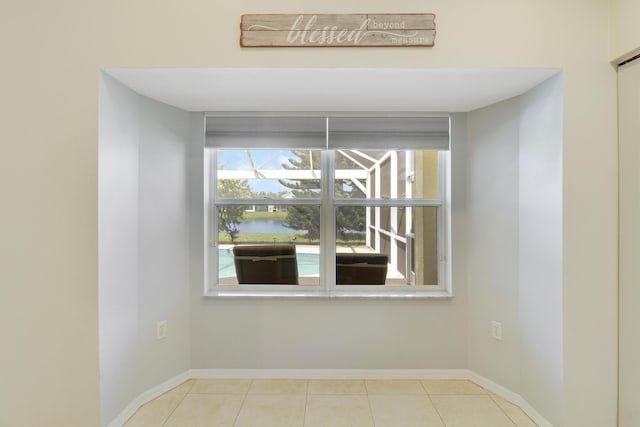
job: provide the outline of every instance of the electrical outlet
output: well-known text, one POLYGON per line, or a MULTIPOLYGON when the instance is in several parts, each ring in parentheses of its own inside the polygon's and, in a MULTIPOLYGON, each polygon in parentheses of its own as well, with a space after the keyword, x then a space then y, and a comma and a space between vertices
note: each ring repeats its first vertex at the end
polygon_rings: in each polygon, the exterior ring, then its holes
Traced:
POLYGON ((491 337, 497 340, 502 340, 502 325, 501 323, 496 321, 492 321, 491 324, 491 337))
POLYGON ((167 321, 168 320, 158 321, 157 326, 156 336, 157 340, 166 338, 167 334, 167 321))

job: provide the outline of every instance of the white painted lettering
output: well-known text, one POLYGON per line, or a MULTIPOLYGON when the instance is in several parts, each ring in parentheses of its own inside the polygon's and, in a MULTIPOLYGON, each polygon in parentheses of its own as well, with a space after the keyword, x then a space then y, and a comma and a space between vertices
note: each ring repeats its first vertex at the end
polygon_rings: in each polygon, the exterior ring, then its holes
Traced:
POLYGON ((340 31, 336 37, 336 40, 338 44, 342 44, 347 40, 345 39, 348 32, 348 31, 344 29, 340 31))
POLYGON ((362 23, 359 29, 352 31, 348 38, 349 41, 353 40, 354 44, 359 44, 362 39, 365 35, 366 34, 364 31, 367 27, 370 21, 369 17, 362 22, 362 23))
POLYGON ((303 16, 299 15, 295 20, 290 30, 287 35, 287 41, 290 43, 295 43, 296 39, 301 36, 301 30, 297 30, 297 27, 301 24, 303 20, 303 16))
POLYGON ((317 20, 317 15, 312 15, 314 16, 311 16, 307 22, 307 23, 304 28, 304 31, 301 37, 301 43, 302 45, 306 44, 305 38, 305 34, 311 29, 317 20))
POLYGON ((391 30, 402 30, 406 29, 406 26, 405 21, 388 21, 382 22, 374 21, 371 23, 372 29, 391 30))
POLYGON ((293 44, 298 44, 302 45, 311 44, 344 44, 348 43, 359 44, 367 33, 365 31, 370 22, 368 18, 362 21, 361 25, 356 29, 340 29, 336 26, 326 26, 321 29, 313 29, 318 19, 317 15, 313 15, 305 22, 304 15, 298 15, 294 21, 287 35, 287 42, 293 44))

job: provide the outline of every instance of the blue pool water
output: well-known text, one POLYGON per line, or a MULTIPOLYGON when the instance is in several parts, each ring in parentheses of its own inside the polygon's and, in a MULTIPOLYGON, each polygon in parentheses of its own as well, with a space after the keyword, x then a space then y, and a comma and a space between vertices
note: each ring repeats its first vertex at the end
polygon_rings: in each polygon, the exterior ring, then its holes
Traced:
POLYGON ((271 220, 253 220, 251 221, 245 221, 238 224, 238 231, 241 233, 284 233, 286 234, 296 232, 296 231, 300 232, 302 231, 291 228, 285 226, 283 221, 271 220))
MULTIPOLYGON (((297 253, 296 256, 298 267, 298 273, 300 276, 319 275, 319 254, 301 253, 297 253)), ((229 277, 233 277, 236 275, 232 249, 218 249, 218 264, 219 278, 229 277)))

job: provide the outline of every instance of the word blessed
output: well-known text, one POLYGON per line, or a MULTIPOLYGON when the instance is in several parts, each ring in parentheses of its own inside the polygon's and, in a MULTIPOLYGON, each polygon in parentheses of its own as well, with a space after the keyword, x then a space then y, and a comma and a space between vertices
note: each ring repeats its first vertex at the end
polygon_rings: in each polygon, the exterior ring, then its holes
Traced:
POLYGON ((430 47, 434 45, 436 30, 434 14, 247 14, 242 16, 240 46, 245 47, 352 47, 425 46, 430 47))
POLYGON ((287 35, 287 41, 292 44, 304 45, 309 44, 329 45, 334 44, 346 44, 350 43, 356 45, 360 44, 364 37, 372 33, 387 33, 395 38, 410 37, 415 37, 416 33, 406 35, 389 32, 384 30, 393 29, 405 29, 405 22, 373 22, 368 18, 364 19, 358 28, 352 29, 341 29, 336 26, 325 26, 320 29, 313 29, 318 19, 317 15, 312 15, 305 24, 303 15, 299 15, 295 20, 287 35), (376 28, 375 31, 368 30, 370 23, 372 28, 376 28), (382 27, 383 31, 377 29, 382 27))

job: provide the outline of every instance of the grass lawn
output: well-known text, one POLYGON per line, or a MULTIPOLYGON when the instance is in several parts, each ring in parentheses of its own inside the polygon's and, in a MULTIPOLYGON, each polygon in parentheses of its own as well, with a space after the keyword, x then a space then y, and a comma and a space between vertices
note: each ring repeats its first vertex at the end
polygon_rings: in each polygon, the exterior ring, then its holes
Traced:
MULTIPOLYGON (((307 244, 319 244, 319 239, 308 239, 302 236, 306 233, 303 230, 298 232, 282 233, 239 233, 236 237, 235 243, 284 243, 307 244)), ((243 216, 243 222, 248 222, 256 220, 286 221, 287 212, 269 212, 261 211, 259 212, 245 212, 243 216)), ((222 244, 228 244, 232 243, 230 238, 225 232, 219 232, 218 241, 222 244)), ((348 244, 364 244, 364 240, 345 240, 339 239, 337 243, 348 244)))
MULTIPOLYGON (((301 234, 295 233, 239 233, 236 237, 235 243, 287 243, 310 244, 316 244, 320 241, 317 240, 309 242, 309 240, 304 238, 301 234)), ((232 243, 228 235, 223 232, 219 232, 219 243, 232 243)))
MULTIPOLYGON (((235 243, 283 243, 306 244, 315 245, 319 244, 319 239, 312 239, 310 240, 297 233, 240 233, 236 238, 235 243)), ((365 244, 365 240, 348 240, 338 239, 336 243, 338 244, 359 245, 365 244)), ((219 232, 219 243, 224 244, 231 244, 231 238, 223 232, 219 232)))
POLYGON ((286 212, 275 212, 257 211, 255 212, 245 212, 243 216, 243 221, 264 220, 285 221, 287 214, 286 212))

